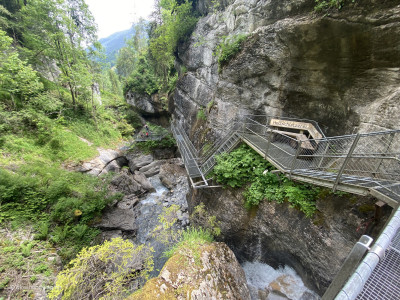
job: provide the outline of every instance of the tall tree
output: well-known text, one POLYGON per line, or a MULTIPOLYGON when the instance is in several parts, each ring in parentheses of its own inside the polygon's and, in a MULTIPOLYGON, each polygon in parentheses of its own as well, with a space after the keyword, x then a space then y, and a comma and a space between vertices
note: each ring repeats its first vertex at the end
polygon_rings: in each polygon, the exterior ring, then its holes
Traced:
POLYGON ((156 27, 150 40, 150 51, 156 63, 158 71, 162 76, 164 81, 164 85, 167 86, 170 71, 173 66, 175 55, 179 42, 182 42, 193 29, 197 21, 197 19, 193 13, 191 0, 182 0, 178 2, 177 0, 161 0, 158 2, 160 13, 155 14, 157 15, 161 14, 161 25, 156 27))
POLYGON ((69 88, 74 108, 76 106, 79 96, 87 97, 87 93, 92 83, 92 79, 89 70, 89 62, 85 48, 96 41, 96 28, 93 17, 84 1, 85 0, 30 0, 20 11, 18 16, 20 26, 29 30, 23 30, 23 45, 29 50, 28 56, 32 64, 50 64, 55 61, 61 73, 59 79, 60 83, 69 88))
POLYGON ((129 77, 135 68, 138 58, 141 54, 147 51, 148 43, 148 30, 149 24, 144 20, 142 19, 134 26, 135 32, 134 36, 126 42, 126 46, 120 49, 117 57, 117 61, 116 66, 118 74, 123 78, 129 77))
POLYGON ((5 34, 7 33, 0 29, 0 91, 4 94, 8 94, 11 99, 13 108, 14 110, 16 107, 16 98, 22 101, 26 101, 28 97, 37 93, 42 88, 42 84, 39 81, 36 73, 26 62, 21 60, 16 50, 11 47, 12 39, 5 34))

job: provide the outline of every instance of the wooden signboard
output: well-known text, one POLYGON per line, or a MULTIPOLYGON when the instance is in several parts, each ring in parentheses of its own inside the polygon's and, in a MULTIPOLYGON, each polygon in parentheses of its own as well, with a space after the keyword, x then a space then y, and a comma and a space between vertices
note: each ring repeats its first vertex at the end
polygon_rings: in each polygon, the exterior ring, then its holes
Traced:
POLYGON ((294 121, 278 119, 271 119, 270 124, 270 126, 272 126, 284 128, 288 128, 302 130, 307 130, 314 139, 322 139, 323 137, 315 128, 311 123, 294 121))

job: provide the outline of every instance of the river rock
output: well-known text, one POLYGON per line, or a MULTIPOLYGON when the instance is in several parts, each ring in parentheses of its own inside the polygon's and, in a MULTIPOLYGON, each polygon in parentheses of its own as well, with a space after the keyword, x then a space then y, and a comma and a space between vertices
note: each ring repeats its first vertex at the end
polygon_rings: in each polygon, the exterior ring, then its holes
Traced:
POLYGON ((268 288, 271 292, 276 294, 285 299, 290 299, 290 294, 294 294, 294 292, 291 288, 295 285, 296 281, 292 276, 288 275, 282 275, 277 278, 272 282, 270 284, 268 288))
POLYGON ((119 172, 121 168, 126 162, 122 155, 119 151, 108 149, 97 148, 98 153, 99 151, 99 156, 92 160, 84 163, 82 165, 75 167, 75 170, 83 173, 87 173, 94 176, 98 176, 110 172, 119 172))
POLYGON ((184 247, 179 249, 166 263, 158 277, 149 280, 140 291, 126 298, 130 300, 147 299, 202 299, 206 300, 213 299, 235 299, 250 300, 250 296, 244 272, 235 257, 233 253, 225 243, 206 243, 195 248, 184 247))
POLYGON ((176 147, 172 147, 170 148, 164 148, 154 149, 152 152, 154 158, 159 160, 162 159, 171 159, 175 157, 176 149, 176 147))
POLYGON ((140 168, 139 171, 145 175, 147 177, 151 177, 159 173, 160 169, 160 166, 166 162, 165 160, 156 160, 158 161, 153 161, 153 162, 145 166, 140 168))
POLYGON ((122 230, 109 230, 105 231, 102 231, 99 236, 98 238, 100 243, 102 243, 107 240, 108 241, 109 241, 114 238, 121 237, 123 233, 122 234, 122 230))
POLYGON ((135 215, 133 210, 127 209, 115 208, 110 209, 111 210, 104 213, 102 219, 100 223, 95 226, 105 230, 120 230, 124 231, 133 232, 137 230, 137 227, 135 223, 135 215))
POLYGON ((118 173, 121 169, 121 168, 118 164, 116 160, 113 160, 104 167, 99 174, 99 176, 105 174, 109 173, 107 172, 111 172, 118 173))
POLYGON ((134 194, 136 195, 140 195, 146 192, 146 191, 138 182, 134 180, 132 176, 123 173, 116 176, 112 179, 110 183, 111 189, 122 193, 126 195, 134 194))
POLYGON ((135 194, 130 194, 132 195, 125 195, 122 200, 117 203, 117 207, 121 209, 131 209, 137 205, 138 204, 140 200, 139 199, 135 194))
POLYGON ((135 156, 127 154, 126 157, 128 159, 129 163, 129 167, 132 173, 137 170, 144 166, 146 166, 150 164, 154 160, 152 155, 143 155, 135 156))
POLYGON ((154 192, 156 191, 155 189, 147 178, 143 173, 139 171, 135 171, 135 172, 133 175, 133 179, 139 183, 146 191, 150 192, 154 192))
POLYGON ((178 183, 181 177, 186 177, 186 170, 179 164, 180 165, 173 163, 169 162, 164 164, 160 167, 160 171, 159 175, 160 179, 164 186, 165 186, 170 189, 174 188, 178 183))

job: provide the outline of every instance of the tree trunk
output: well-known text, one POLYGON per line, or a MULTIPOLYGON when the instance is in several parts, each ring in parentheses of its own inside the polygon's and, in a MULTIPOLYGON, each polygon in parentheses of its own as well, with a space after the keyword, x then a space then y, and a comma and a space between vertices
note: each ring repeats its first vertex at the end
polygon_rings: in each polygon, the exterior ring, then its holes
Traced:
POLYGON ((72 86, 71 83, 68 83, 68 84, 72 98, 74 111, 75 109, 76 111, 76 100, 74 91, 72 86))

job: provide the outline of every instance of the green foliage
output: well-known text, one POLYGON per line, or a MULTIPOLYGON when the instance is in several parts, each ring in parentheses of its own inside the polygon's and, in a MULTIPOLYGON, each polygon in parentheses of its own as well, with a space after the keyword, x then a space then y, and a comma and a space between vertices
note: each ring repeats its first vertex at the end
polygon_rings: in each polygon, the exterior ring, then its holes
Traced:
POLYGON ((214 169, 214 177, 218 182, 235 188, 250 183, 249 187, 247 187, 244 193, 245 201, 245 206, 248 208, 259 205, 264 200, 282 203, 286 201, 293 207, 300 210, 308 217, 312 217, 316 210, 315 201, 320 191, 318 188, 307 185, 294 183, 282 175, 269 172, 274 168, 253 150, 246 145, 242 145, 237 149, 228 154, 223 154, 217 157, 217 164, 214 169))
POLYGON ((316 4, 314 8, 317 11, 332 9, 335 9, 340 10, 345 4, 351 2, 353 3, 357 0, 315 0, 316 4))
POLYGON ((202 224, 203 228, 213 235, 214 237, 218 237, 221 233, 220 223, 221 222, 217 221, 216 216, 212 215, 209 214, 206 209, 204 203, 201 203, 195 207, 191 216, 191 218, 195 220, 200 224, 202 224))
POLYGON ((168 86, 168 81, 171 69, 173 68, 175 57, 174 55, 177 50, 179 43, 183 42, 191 33, 197 22, 197 18, 194 14, 192 8, 192 1, 186 0, 181 1, 173 0, 164 0, 157 3, 160 14, 157 18, 161 19, 159 24, 155 29, 150 40, 150 52, 155 61, 155 65, 158 73, 162 76, 164 86, 168 86))
POLYGON ((140 56, 135 66, 134 70, 128 79, 124 87, 124 94, 130 91, 140 94, 146 94, 151 95, 157 92, 160 88, 159 81, 148 61, 145 56, 140 56))
POLYGON ((243 44, 246 39, 247 39, 248 35, 244 34, 239 34, 231 37, 225 36, 222 37, 222 40, 217 47, 214 54, 218 57, 218 60, 219 72, 221 72, 223 67, 229 63, 231 59, 233 59, 242 49, 243 44))
POLYGON ((16 108, 15 97, 22 101, 26 101, 28 97, 37 94, 42 87, 36 72, 26 62, 21 60, 18 53, 11 48, 12 39, 8 37, 4 31, 0 30, 0 90, 10 94, 13 108, 16 108))
POLYGON ((134 26, 135 32, 134 36, 130 39, 125 42, 126 46, 120 49, 118 52, 116 67, 118 73, 122 78, 126 78, 130 76, 134 70, 139 57, 144 55, 147 51, 148 43, 148 33, 149 27, 148 22, 144 20, 141 20, 134 26))
POLYGON ((62 259, 68 260, 84 246, 90 244, 99 231, 88 226, 101 212, 104 208, 115 196, 109 196, 102 183, 97 179, 78 173, 69 172, 53 166, 47 166, 40 164, 22 165, 16 174, 0 169, 0 204, 2 208, 0 212, 0 223, 16 220, 21 225, 28 222, 37 221, 36 231, 37 231, 36 239, 41 240, 47 239, 58 246, 70 248, 71 252, 62 259), (75 214, 77 210, 81 211, 79 215, 75 214))
POLYGON ((169 245, 177 243, 180 239, 182 234, 182 230, 175 227, 178 220, 177 214, 180 209, 180 205, 173 204, 168 207, 164 207, 162 213, 158 217, 158 225, 154 229, 151 235, 161 243, 165 245, 169 245))
POLYGON ((181 240, 171 248, 164 253, 165 257, 170 257, 179 251, 185 251, 189 250, 196 254, 200 245, 211 243, 215 240, 214 239, 213 235, 207 230, 200 228, 189 227, 191 228, 182 232, 181 240))
POLYGON ((146 280, 153 269, 152 249, 143 245, 137 246, 126 240, 119 238, 115 238, 100 245, 88 248, 84 248, 72 262, 71 260, 70 267, 58 274, 56 284, 52 291, 48 295, 49 299, 81 299, 121 299, 126 295, 129 290, 129 283, 133 280, 139 278, 146 280), (127 268, 127 265, 133 266, 140 265, 142 268, 138 271, 127 268))
POLYGON ((55 62, 61 73, 56 79, 60 85, 61 84, 68 88, 74 107, 76 107, 80 98, 88 103, 90 97, 91 86, 93 83, 92 64, 87 57, 96 51, 86 51, 87 45, 98 45, 95 34, 96 30, 94 19, 89 10, 84 0, 61 0, 57 1, 45 0, 33 0, 27 2, 17 14, 18 26, 21 30, 24 54, 29 58, 31 64, 42 66, 47 69, 50 60, 55 62))
POLYGON ((26 228, 10 231, 11 228, 0 228, 0 234, 2 238, 0 240, 0 298, 9 299, 22 299, 31 298, 27 296, 33 293, 34 287, 31 285, 37 281, 43 288, 47 289, 53 285, 53 274, 56 272, 54 268, 54 250, 48 242, 31 240, 31 234, 29 226, 26 228))
POLYGON ((206 121, 207 119, 206 113, 205 113, 204 109, 199 109, 197 113, 197 119, 200 120, 206 121))
MULTIPOLYGON (((162 127, 152 124, 149 123, 148 126, 150 131, 150 135, 163 136, 161 140, 151 140, 136 142, 133 144, 133 148, 136 148, 145 153, 150 153, 155 150, 158 149, 171 148, 175 148, 176 146, 176 142, 172 135, 173 134, 168 133, 168 131, 162 127)), ((140 132, 145 132, 146 130, 142 131, 140 132)))
POLYGON ((216 157, 217 164, 213 169, 214 176, 218 182, 231 187, 240 187, 256 178, 256 173, 262 172, 266 169, 272 169, 271 165, 252 149, 245 145, 242 145, 230 153, 224 153, 216 157))
POLYGON ((11 17, 11 13, 2 5, 0 5, 0 29, 9 27, 9 19, 8 21, 7 17, 11 17))

